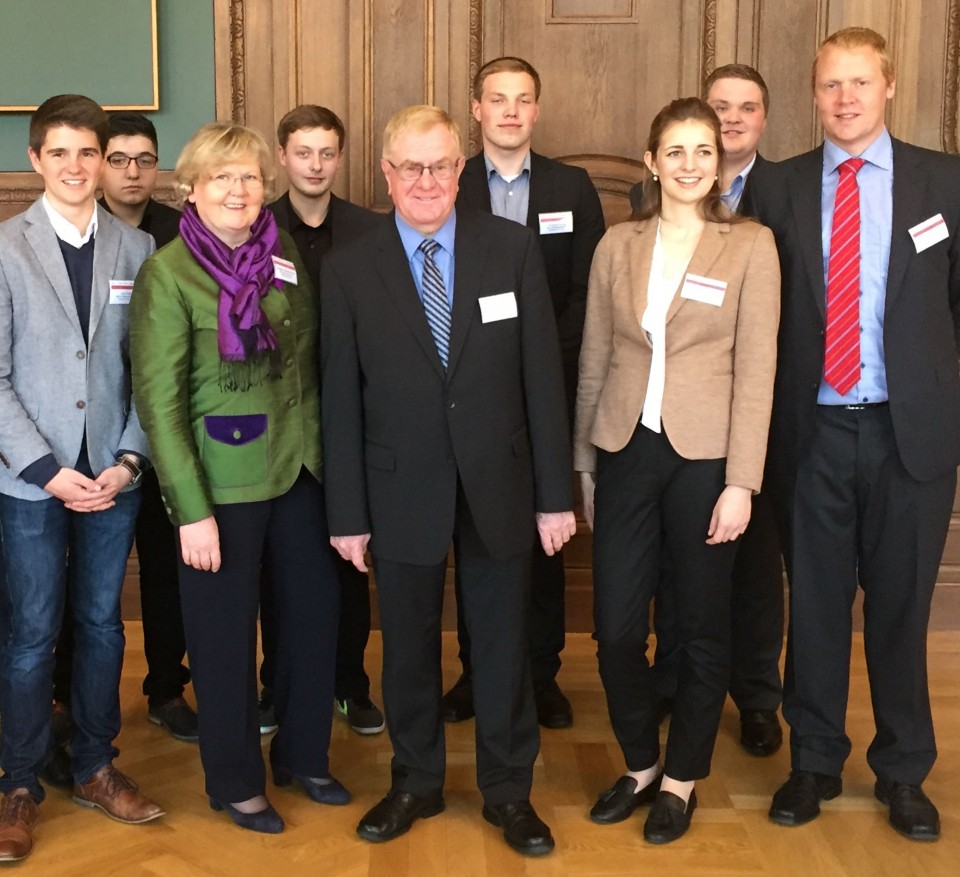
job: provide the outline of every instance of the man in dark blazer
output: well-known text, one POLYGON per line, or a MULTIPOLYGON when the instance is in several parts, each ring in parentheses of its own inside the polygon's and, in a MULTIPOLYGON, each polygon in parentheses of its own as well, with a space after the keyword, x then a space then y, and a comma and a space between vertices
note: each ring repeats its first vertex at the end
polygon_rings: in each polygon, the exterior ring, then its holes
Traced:
POLYGON ((393 752, 391 792, 361 819, 357 832, 369 841, 387 841, 406 831, 414 820, 442 812, 445 763, 441 695, 441 614, 447 551, 452 540, 457 546, 466 621, 472 635, 477 772, 487 820, 503 829, 507 843, 522 854, 537 855, 553 849, 552 835, 528 802, 539 739, 525 638, 531 548, 538 533, 545 552, 556 553, 574 532, 569 438, 559 348, 542 261, 532 232, 487 214, 453 209, 464 156, 458 127, 443 110, 417 105, 398 112, 386 125, 381 163, 395 210, 372 235, 330 255, 322 271, 323 433, 331 544, 362 572, 368 542, 374 562, 384 646, 383 693, 393 752))
MULTIPOLYGON (((599 197, 585 170, 545 158, 531 150, 531 137, 538 115, 541 84, 537 71, 523 58, 505 57, 489 61, 478 71, 473 84, 472 113, 480 125, 483 151, 465 163, 456 205, 493 213, 527 226, 535 232, 546 268, 561 349, 569 416, 572 420, 589 272, 594 250, 606 229, 599 197)), ((573 722, 572 706, 556 682, 565 640, 564 564, 561 552, 550 556, 535 549, 532 561, 532 599, 528 639, 538 719, 545 728, 568 728, 573 722)), ((474 715, 471 679, 470 638, 458 601, 458 634, 463 675, 444 697, 443 710, 446 721, 460 721, 474 715)))
MULTIPOLYGON (((379 223, 383 217, 336 196, 332 191, 340 165, 345 137, 344 123, 334 112, 323 106, 307 104, 293 108, 278 123, 278 161, 285 169, 290 185, 289 190, 267 207, 275 216, 278 226, 291 234, 307 269, 313 289, 319 294, 322 261, 330 251, 354 241, 379 223)), ((383 713, 370 699, 370 683, 364 667, 364 654, 370 631, 370 597, 367 576, 331 550, 341 585, 340 613, 338 630, 335 691, 337 709, 356 733, 363 735, 377 734, 384 729, 383 713)), ((264 688, 260 699, 261 731, 266 732, 276 726, 273 716, 272 676, 276 642, 276 625, 270 610, 263 612, 273 601, 264 598, 260 616, 263 657, 260 674, 264 688)), ((265 575, 261 589, 271 587, 265 575)))
POLYGON ((926 673, 926 634, 931 600, 954 499, 960 450, 960 379, 957 362, 960 303, 960 161, 892 139, 885 126, 885 109, 895 90, 894 72, 883 36, 864 28, 848 28, 829 36, 819 48, 813 71, 814 99, 826 137, 822 147, 775 166, 775 179, 755 195, 758 218, 775 231, 782 268, 782 313, 767 476, 780 529, 791 590, 783 714, 791 729, 792 775, 774 796, 769 817, 784 825, 799 825, 819 815, 819 802, 841 793, 841 771, 852 746, 845 732, 851 636, 851 610, 859 581, 864 593, 864 641, 876 729, 866 757, 877 778, 875 791, 896 830, 911 839, 928 840, 939 836, 939 813, 920 788, 936 757, 926 673))

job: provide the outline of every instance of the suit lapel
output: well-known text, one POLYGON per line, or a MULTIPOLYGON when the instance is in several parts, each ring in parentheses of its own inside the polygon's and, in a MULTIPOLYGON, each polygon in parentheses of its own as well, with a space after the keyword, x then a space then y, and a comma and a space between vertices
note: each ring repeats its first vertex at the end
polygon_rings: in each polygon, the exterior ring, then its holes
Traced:
POLYGON ((67 316, 79 333, 81 329, 75 300, 64 260, 61 253, 57 236, 50 222, 42 203, 38 200, 29 209, 25 217, 29 223, 25 230, 25 236, 36 257, 38 263, 58 298, 67 316))
POLYGON ((404 248, 391 213, 389 222, 384 222, 376 232, 377 242, 383 258, 377 260, 377 268, 387 293, 392 299, 416 339, 440 375, 445 378, 445 372, 429 327, 404 248))
POLYGON ((455 240, 454 283, 454 290, 451 333, 447 374, 452 375, 463 347, 471 322, 476 311, 475 304, 477 300, 483 274, 487 248, 482 237, 465 216, 458 215, 455 240))
MULTIPOLYGON (((657 218, 637 223, 637 235, 634 245, 631 250, 631 275, 634 280, 633 287, 633 303, 638 325, 642 322, 648 299, 647 293, 658 224, 657 218)), ((641 333, 645 341, 650 345, 645 331, 641 333)))
MULTIPOLYGON (((725 247, 726 237, 730 227, 725 223, 707 222, 685 272, 684 279, 688 273, 703 277, 708 277, 712 267, 725 247)), ((669 323, 686 301, 680 294, 683 287, 683 279, 680 288, 676 291, 667 311, 665 323, 669 323)))
POLYGON ((908 229, 927 218, 924 213, 931 201, 928 193, 930 182, 921 163, 898 140, 893 140, 893 196, 891 238, 885 300, 885 312, 889 313, 889 308, 903 287, 903 283, 914 248, 908 229))
POLYGON ((825 300, 824 267, 822 240, 822 190, 823 146, 806 154, 802 164, 797 168, 793 177, 789 182, 792 208, 794 214, 803 261, 806 266, 809 279, 809 286, 821 315, 825 320, 825 300))
POLYGON ((550 212, 551 178, 550 174, 552 170, 550 163, 542 160, 540 156, 531 151, 531 163, 527 219, 527 227, 531 228, 535 233, 539 234, 539 217, 541 213, 550 212))
POLYGON ((460 207, 465 206, 485 212, 491 212, 491 208, 488 182, 486 178, 486 167, 483 152, 466 162, 459 182, 460 196, 457 200, 461 202, 460 207))
POLYGON ((98 207, 100 211, 94 249, 90 312, 90 321, 88 329, 88 337, 92 340, 108 299, 110 282, 112 279, 133 281, 135 277, 121 277, 115 276, 119 258, 121 239, 121 229, 117 224, 120 220, 112 220, 105 211, 98 207))

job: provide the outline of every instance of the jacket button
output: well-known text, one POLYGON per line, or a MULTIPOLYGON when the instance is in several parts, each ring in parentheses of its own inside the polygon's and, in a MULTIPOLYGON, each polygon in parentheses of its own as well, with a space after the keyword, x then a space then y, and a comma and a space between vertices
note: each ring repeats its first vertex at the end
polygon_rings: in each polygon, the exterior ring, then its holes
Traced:
POLYGON ((288 402, 288 407, 292 408, 296 406, 296 400, 291 398, 288 402))
POLYGON ((294 365, 295 361, 293 357, 289 357, 286 361, 286 363, 287 367, 291 367, 291 369, 294 365))
POLYGON ((84 409, 86 405, 86 404, 83 400, 79 400, 78 402, 77 400, 76 407, 79 409, 84 409))
POLYGON ((237 440, 241 439, 242 435, 240 430, 234 430, 233 435, 233 439, 237 440))
POLYGON ((80 360, 82 360, 86 357, 86 352, 82 350, 78 350, 76 353, 76 357, 80 360))
POLYGON ((286 327, 290 327, 291 323, 290 319, 284 319, 283 322, 283 326, 286 327))
POLYGON ((457 403, 455 401, 451 401, 448 406, 450 409, 454 409, 455 408, 457 403))

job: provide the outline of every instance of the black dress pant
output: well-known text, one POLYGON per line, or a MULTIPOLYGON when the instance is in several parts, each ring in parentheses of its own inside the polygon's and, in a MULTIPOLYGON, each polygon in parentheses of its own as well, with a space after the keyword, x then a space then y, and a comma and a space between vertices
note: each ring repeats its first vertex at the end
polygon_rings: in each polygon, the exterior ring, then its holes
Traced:
POLYGON ((725 485, 726 460, 686 460, 676 453, 665 434, 657 434, 639 425, 627 446, 615 454, 598 449, 594 544, 594 608, 600 672, 614 731, 630 771, 652 767, 659 759, 658 700, 654 672, 647 659, 650 603, 661 584, 663 554, 668 551, 675 572, 669 580, 675 613, 677 683, 663 772, 683 782, 707 777, 730 673, 730 581, 737 543, 705 544, 712 512, 725 485))
MULTIPOLYGON (((525 640, 525 625, 529 599, 529 551, 507 558, 492 558, 479 537, 461 491, 458 497, 455 542, 460 568, 465 619, 470 636, 476 722, 476 753, 478 785, 486 803, 495 805, 529 798, 533 766, 539 749, 539 736, 525 640)), ((387 726, 393 747, 392 786, 420 796, 442 788, 445 774, 444 724, 440 715, 441 681, 441 619, 446 559, 432 565, 417 565, 385 560, 373 553, 383 638, 383 694, 387 726)))
POLYGON ((839 776, 852 747, 845 730, 851 651, 851 612, 858 585, 864 590, 864 643, 876 732, 867 752, 868 764, 881 780, 919 785, 934 764, 936 751, 927 684, 926 638, 932 594, 947 533, 956 486, 955 470, 926 483, 915 480, 904 468, 897 452, 888 406, 880 405, 857 410, 828 406, 817 408, 814 434, 792 482, 778 489, 777 501, 790 586, 790 617, 784 688, 784 716, 791 729, 791 753, 793 768, 839 776))
POLYGON ((206 793, 220 801, 239 802, 265 792, 265 773, 260 747, 256 676, 256 630, 261 562, 271 570, 278 641, 273 685, 279 730, 271 742, 270 761, 292 773, 315 777, 327 776, 333 704, 333 680, 340 587, 330 561, 323 489, 313 476, 304 469, 287 493, 267 501, 216 506, 215 515, 219 529, 222 564, 218 573, 197 570, 180 563, 180 585, 188 651, 197 695, 201 759, 206 775, 206 793))

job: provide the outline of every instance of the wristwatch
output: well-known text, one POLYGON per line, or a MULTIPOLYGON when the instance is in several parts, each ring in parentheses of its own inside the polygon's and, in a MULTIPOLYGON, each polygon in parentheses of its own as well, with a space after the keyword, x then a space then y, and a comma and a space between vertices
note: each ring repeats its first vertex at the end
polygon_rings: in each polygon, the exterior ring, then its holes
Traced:
POLYGON ((139 482, 143 474, 143 470, 140 458, 132 454, 124 454, 116 458, 115 466, 120 466, 126 469, 132 476, 130 483, 134 485, 139 482))

